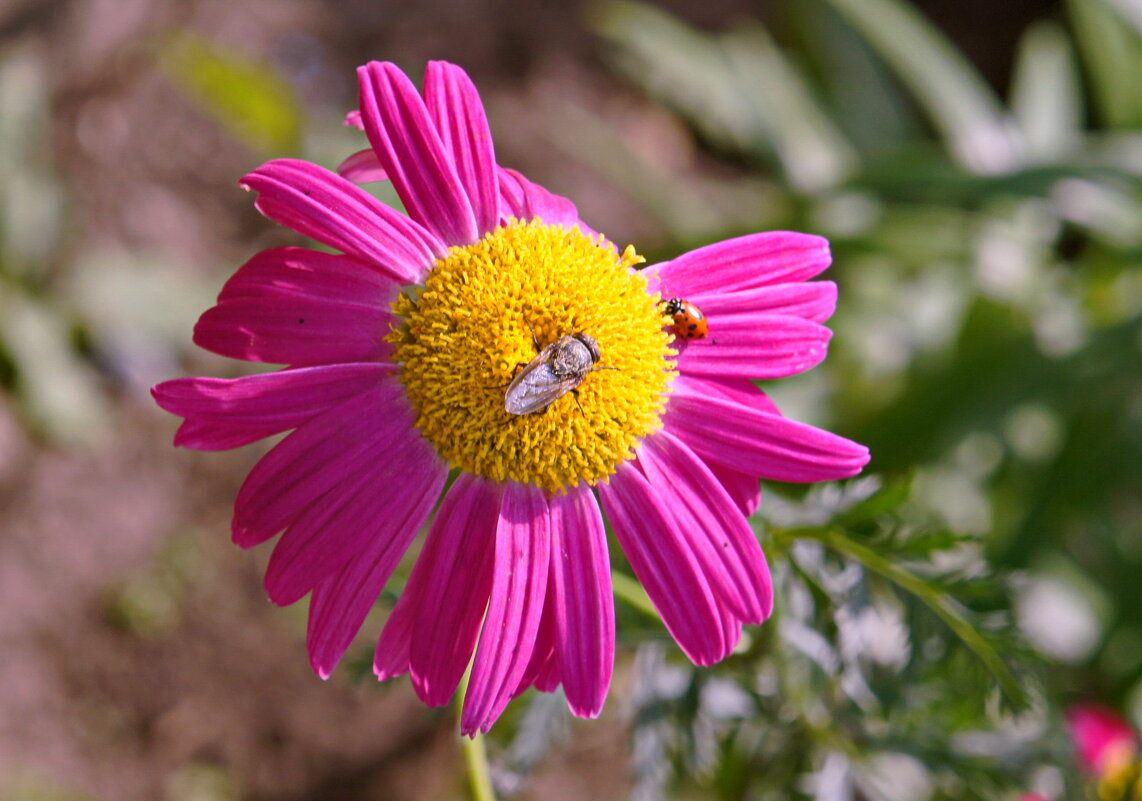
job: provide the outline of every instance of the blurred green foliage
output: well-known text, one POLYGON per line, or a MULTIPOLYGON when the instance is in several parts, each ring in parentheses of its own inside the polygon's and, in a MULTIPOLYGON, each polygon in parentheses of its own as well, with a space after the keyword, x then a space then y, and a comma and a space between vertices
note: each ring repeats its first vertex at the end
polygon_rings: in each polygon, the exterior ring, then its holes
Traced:
MULTIPOLYGON (((1058 710, 1049 709, 1041 681, 1044 669, 1017 629, 1003 576, 987 564, 983 534, 954 533, 918 502, 908 479, 886 484, 870 476, 839 486, 819 486, 798 498, 770 493, 756 526, 774 569, 778 602, 773 620, 749 632, 734 657, 713 668, 696 668, 678 656, 634 584, 621 576, 615 583, 620 597, 635 596, 632 604, 620 606, 620 638, 636 651, 625 705, 633 724, 635 798, 695 797, 744 798, 992 799, 1010 797, 1040 765, 1071 766, 1070 744, 1059 729, 1058 710)), ((567 716, 565 707, 537 694, 529 708, 515 710, 515 738, 503 749, 507 791, 521 765, 539 764, 550 748, 559 747, 567 716)), ((1076 793, 1082 781, 1071 772, 1057 774, 1058 781, 1076 793)))
POLYGON ((104 601, 106 618, 118 629, 136 637, 156 637, 169 633, 178 622, 187 591, 204 572, 205 568, 201 545, 205 532, 192 530, 178 532, 166 540, 148 568, 133 575, 107 591, 104 601))
POLYGON ((213 45, 208 41, 189 33, 182 33, 162 47, 160 62, 174 83, 195 100, 216 120, 255 152, 277 155, 295 154, 299 149, 304 116, 296 91, 278 72, 261 62, 250 60, 231 50, 213 45))
MULTIPOLYGON (((1099 0, 1070 0, 1063 16, 1029 26, 1019 47, 1005 103, 950 41, 911 5, 897 0, 811 0, 770 4, 766 18, 717 33, 698 31, 655 6, 622 0, 597 6, 592 18, 618 71, 685 121, 713 155, 763 183, 769 197, 765 225, 822 232, 832 239, 841 298, 832 356, 810 376, 766 387, 791 414, 825 424, 869 445, 884 486, 862 500, 775 486, 762 510, 769 549, 781 577, 777 624, 723 670, 688 672, 689 689, 643 708, 637 724, 660 734, 658 758, 723 798, 1008 798, 1038 783, 1054 797, 1076 798, 1083 792, 1059 724, 1066 705, 1095 697, 1123 708, 1142 708, 1142 323, 1142 37, 1131 4, 1099 0), (748 697, 749 714, 713 724, 702 706, 703 692, 727 678, 748 697), (902 638, 904 655, 878 665, 876 643, 852 650, 859 620, 902 638), (920 783, 904 794, 875 780, 886 763, 920 783), (664 719, 689 735, 665 734, 664 719)), ((737 231, 741 221, 717 231, 686 228, 665 255, 737 231)), ((662 797, 670 770, 648 766, 645 798, 662 797)))
MULTIPOLYGON (((30 46, 9 48, 0 58, 0 384, 10 392, 31 429, 47 440, 66 445, 92 444, 108 432, 114 392, 124 385, 137 391, 164 374, 183 344, 197 314, 208 305, 214 289, 181 268, 178 254, 73 239, 80 213, 68 201, 68 187, 57 168, 46 132, 51 129, 51 94, 41 50, 30 46)), ((296 90, 272 68, 186 32, 166 39, 153 55, 174 88, 198 105, 212 120, 253 152, 265 155, 297 154, 305 116, 296 90)))
POLYGON ((33 52, 13 49, 0 62, 0 385, 11 391, 33 428, 66 442, 91 441, 102 427, 108 410, 98 376, 78 350, 82 327, 72 309, 54 290, 55 268, 65 247, 63 233, 69 219, 63 192, 53 173, 46 140, 39 132, 48 129, 47 88, 33 52))

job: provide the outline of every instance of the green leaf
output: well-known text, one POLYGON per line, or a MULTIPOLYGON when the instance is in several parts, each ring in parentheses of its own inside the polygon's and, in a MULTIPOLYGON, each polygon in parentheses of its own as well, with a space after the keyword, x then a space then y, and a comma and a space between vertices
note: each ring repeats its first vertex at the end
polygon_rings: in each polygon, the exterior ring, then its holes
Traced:
POLYGON ((760 25, 749 25, 723 37, 725 51, 740 90, 741 101, 754 107, 759 118, 764 121, 767 134, 792 185, 806 192, 833 187, 853 172, 856 166, 856 152, 816 101, 805 79, 760 25))
POLYGON ((593 28, 610 43, 609 56, 628 78, 685 116, 718 146, 745 152, 756 149, 757 143, 765 138, 765 128, 750 105, 742 103, 736 82, 729 79, 730 69, 725 54, 712 37, 694 30, 670 14, 647 4, 620 0, 600 5, 591 21, 593 28))
POLYGON ((1142 34, 1142 5, 1135 0, 1105 0, 1106 4, 1112 8, 1140 34, 1142 34))
POLYGON ((898 0, 827 0, 831 5, 862 33, 869 43, 893 69, 900 80, 911 89, 916 99, 945 137, 951 150, 961 165, 977 173, 1004 173, 1019 167, 1022 156, 1018 132, 987 84, 970 63, 938 29, 911 6, 898 0))
POLYGON ((799 528, 773 532, 774 536, 784 540, 805 539, 818 541, 833 550, 857 561, 867 570, 880 576, 913 595, 945 624, 962 644, 973 654, 992 677, 1008 701, 1016 708, 1025 708, 1029 700, 1025 688, 1016 677, 1002 655, 984 634, 971 621, 967 610, 936 583, 913 573, 872 548, 849 537, 839 527, 799 528))
POLYGON ((237 138, 258 153, 286 153, 299 149, 303 118, 301 105, 292 87, 271 67, 215 45, 191 34, 182 34, 167 45, 159 61, 173 82, 237 138))
POLYGON ((807 81, 760 25, 751 23, 721 37, 695 31, 678 19, 650 5, 625 0, 606 4, 596 16, 595 28, 615 46, 614 58, 629 77, 687 117, 706 136, 721 147, 757 156, 776 155, 791 185, 802 191, 816 191, 837 185, 855 169, 857 154, 814 97, 807 81))
POLYGON ((1067 8, 1086 69, 1097 111, 1101 121, 1111 128, 1142 128, 1142 93, 1138 90, 1142 82, 1142 42, 1137 31, 1125 24, 1123 18, 1100 0, 1069 0, 1067 8))
POLYGON ((1037 160, 1057 159, 1075 151, 1081 143, 1083 114, 1080 81, 1070 42, 1062 27, 1052 22, 1040 22, 1029 27, 1019 43, 1013 77, 1011 101, 1013 112, 1027 142, 1029 156, 1037 160))
POLYGON ((33 48, 17 48, 0 58, 0 272, 35 285, 51 272, 54 261, 53 249, 59 246, 61 231, 65 223, 66 197, 52 171, 50 138, 44 135, 52 126, 51 92, 39 51, 33 48))
POLYGON ((92 443, 103 434, 108 411, 106 402, 98 387, 98 377, 76 352, 71 342, 72 328, 65 314, 53 304, 42 302, 13 285, 0 286, 0 339, 15 369, 15 387, 28 417, 50 437, 66 443, 92 443))
POLYGON ((882 514, 897 512, 909 498, 911 494, 911 478, 904 480, 898 480, 891 484, 881 487, 845 511, 836 518, 839 523, 848 524, 871 519, 882 514))

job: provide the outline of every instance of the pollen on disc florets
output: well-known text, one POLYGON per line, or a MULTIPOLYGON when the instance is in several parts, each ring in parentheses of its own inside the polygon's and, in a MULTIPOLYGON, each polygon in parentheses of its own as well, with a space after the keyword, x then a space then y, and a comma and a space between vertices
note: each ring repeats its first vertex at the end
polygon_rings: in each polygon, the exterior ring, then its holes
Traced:
POLYGON ((498 481, 509 479, 554 491, 585 481, 592 485, 612 474, 621 462, 632 457, 636 442, 659 428, 674 367, 670 336, 664 330, 658 294, 648 292, 646 279, 630 268, 642 260, 630 247, 621 255, 601 236, 590 237, 578 229, 535 222, 515 222, 490 232, 473 245, 452 248, 428 275, 424 285, 404 292, 393 307, 404 323, 389 336, 421 432, 454 467, 498 481), (505 411, 505 392, 516 371, 539 355, 533 335, 540 349, 566 335, 585 332, 598 342, 601 358, 595 369, 578 384, 578 397, 569 393, 553 401, 545 412, 517 415, 505 411))

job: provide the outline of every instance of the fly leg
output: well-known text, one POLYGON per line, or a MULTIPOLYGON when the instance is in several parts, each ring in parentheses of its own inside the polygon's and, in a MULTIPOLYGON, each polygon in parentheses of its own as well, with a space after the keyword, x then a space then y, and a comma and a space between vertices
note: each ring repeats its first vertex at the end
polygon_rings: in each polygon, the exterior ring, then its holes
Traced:
POLYGON ((572 388, 570 392, 574 399, 579 410, 581 414, 584 418, 586 417, 585 413, 579 399, 579 390, 576 388, 572 388))
POLYGON ((532 325, 528 319, 524 316, 524 320, 528 327, 532 337, 534 347, 537 354, 542 350, 540 345, 536 334, 532 325))

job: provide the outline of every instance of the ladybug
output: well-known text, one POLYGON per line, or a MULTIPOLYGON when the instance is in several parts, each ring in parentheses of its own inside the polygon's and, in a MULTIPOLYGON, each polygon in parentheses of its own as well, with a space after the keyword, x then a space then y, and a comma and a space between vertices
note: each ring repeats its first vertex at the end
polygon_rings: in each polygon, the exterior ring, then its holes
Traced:
POLYGON ((673 322, 670 328, 675 337, 687 339, 703 339, 707 337, 709 332, 708 321, 703 313, 695 304, 674 296, 665 302, 665 314, 672 317, 673 322))

